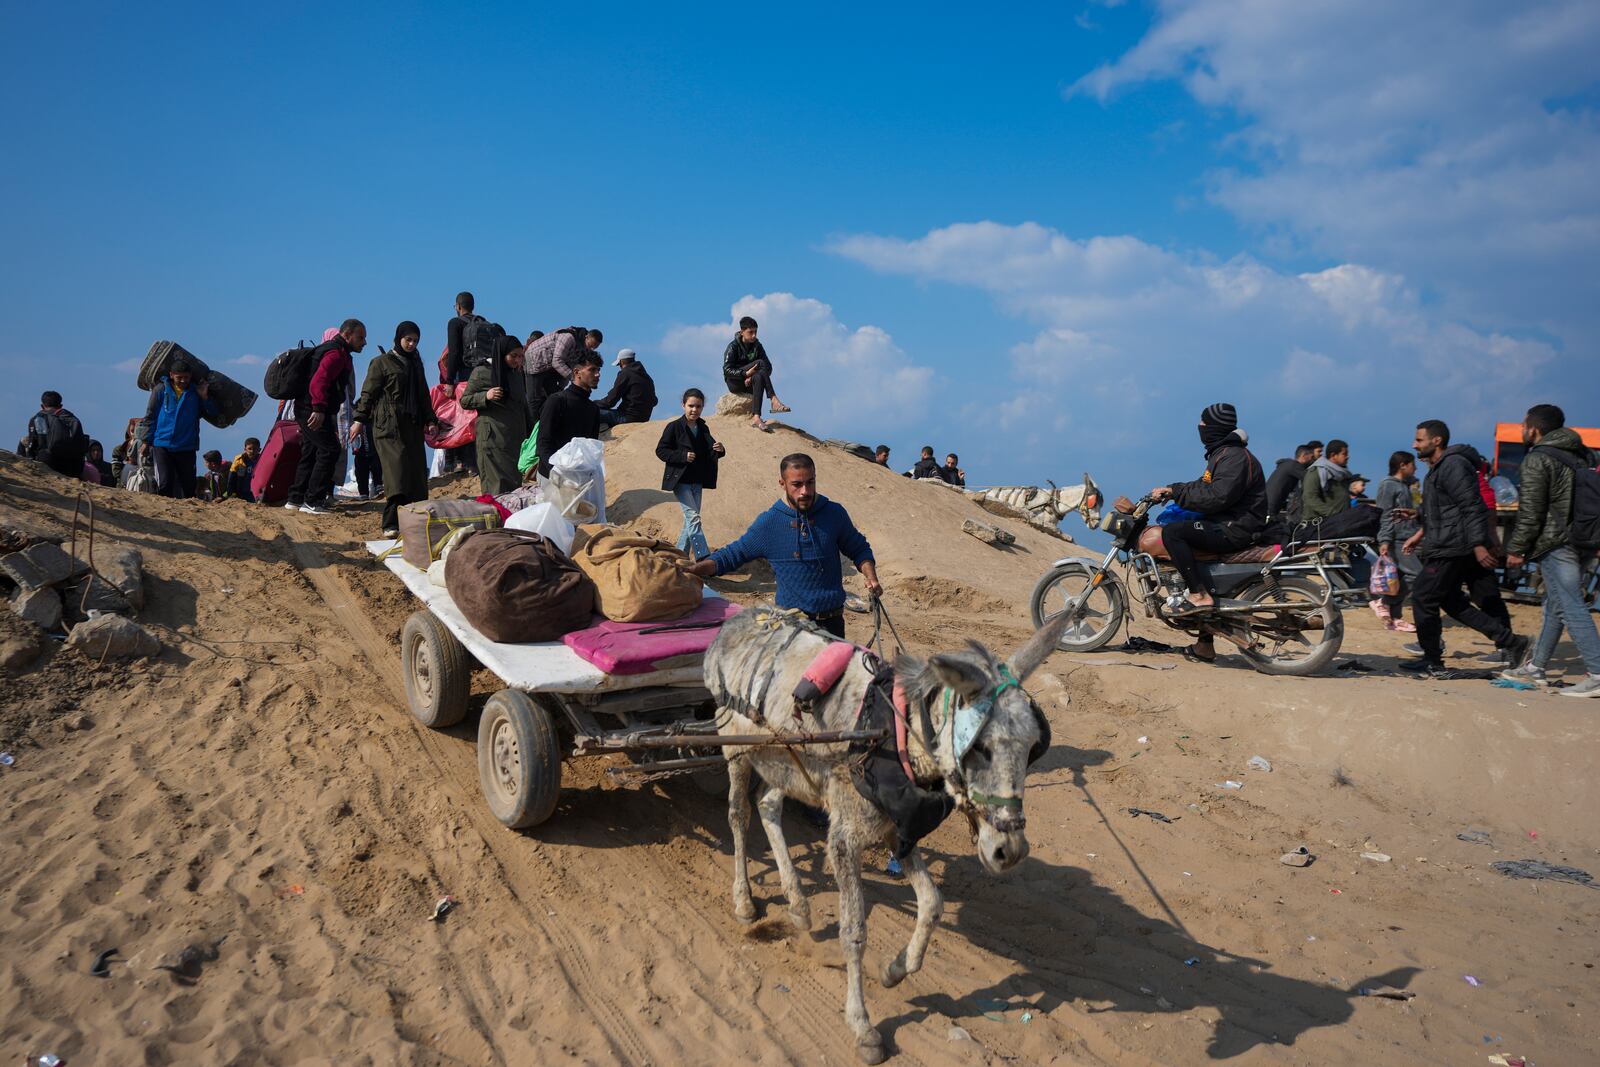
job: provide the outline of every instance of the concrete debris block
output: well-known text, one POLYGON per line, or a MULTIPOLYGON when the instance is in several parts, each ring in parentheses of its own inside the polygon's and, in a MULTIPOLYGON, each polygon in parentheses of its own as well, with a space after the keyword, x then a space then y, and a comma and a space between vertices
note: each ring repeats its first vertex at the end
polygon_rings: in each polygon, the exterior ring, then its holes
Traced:
POLYGON ((45 640, 41 631, 34 627, 18 627, 14 632, 10 632, 0 639, 0 670, 10 673, 20 671, 35 659, 43 650, 45 640))
POLYGON ((16 615, 46 631, 58 628, 62 623, 63 607, 60 594, 53 588, 22 589, 10 599, 10 607, 16 615))
POLYGON ((130 608, 136 612, 144 607, 144 586, 141 555, 138 550, 130 548, 119 548, 103 555, 97 552, 95 562, 98 573, 121 593, 130 608))
POLYGON ((719 397, 713 413, 720 416, 739 416, 748 417, 754 414, 754 397, 750 395, 727 393, 719 397))
POLYGON ((39 542, 0 558, 0 571, 23 589, 37 589, 59 584, 86 571, 88 564, 71 556, 58 545, 50 542, 39 542))
POLYGON ((116 615, 102 615, 74 626, 65 644, 78 649, 91 658, 133 658, 157 655, 162 645, 154 634, 127 618, 116 615))
POLYGON ((62 543, 64 538, 12 508, 0 505, 0 555, 18 551, 38 542, 62 543))
POLYGON ((88 575, 61 587, 61 595, 65 610, 65 616, 70 622, 76 623, 88 618, 91 611, 107 614, 130 615, 132 610, 128 600, 115 586, 96 575, 88 575))
POLYGON ((870 462, 874 460, 875 453, 872 448, 866 445, 841 439, 826 439, 824 443, 830 446, 870 462))
POLYGON ((995 547, 1015 544, 1015 535, 997 526, 971 519, 963 520, 962 528, 963 532, 995 547))

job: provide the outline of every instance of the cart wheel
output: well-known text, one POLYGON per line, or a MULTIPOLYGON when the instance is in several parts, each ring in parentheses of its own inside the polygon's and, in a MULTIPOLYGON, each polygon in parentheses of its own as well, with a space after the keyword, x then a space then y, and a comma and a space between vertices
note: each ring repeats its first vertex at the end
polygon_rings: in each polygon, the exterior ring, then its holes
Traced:
POLYGON ((417 611, 409 617, 402 631, 401 648, 406 690, 411 711, 415 718, 425 726, 441 730, 458 724, 467 714, 471 680, 471 659, 462 643, 428 611, 417 611))
POLYGON ((493 815, 503 824, 514 829, 531 827, 546 821, 554 811, 559 794, 561 769, 560 741, 549 711, 521 691, 507 689, 495 693, 486 703, 480 721, 477 749, 481 790, 493 815))

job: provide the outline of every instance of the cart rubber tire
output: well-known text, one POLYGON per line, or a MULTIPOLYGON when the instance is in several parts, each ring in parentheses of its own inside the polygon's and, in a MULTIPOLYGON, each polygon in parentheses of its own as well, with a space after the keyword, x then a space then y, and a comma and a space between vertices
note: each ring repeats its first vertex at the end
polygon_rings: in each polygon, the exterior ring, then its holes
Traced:
POLYGON ((472 661, 465 647, 437 618, 427 611, 417 611, 407 619, 401 634, 402 665, 409 706, 414 717, 426 727, 444 729, 459 724, 467 713, 470 693, 472 661))
POLYGON ((561 764, 561 743, 549 710, 522 691, 506 689, 491 695, 483 710, 479 728, 477 750, 481 790, 492 813, 502 824, 514 829, 528 828, 546 821, 554 812, 560 792, 561 764))

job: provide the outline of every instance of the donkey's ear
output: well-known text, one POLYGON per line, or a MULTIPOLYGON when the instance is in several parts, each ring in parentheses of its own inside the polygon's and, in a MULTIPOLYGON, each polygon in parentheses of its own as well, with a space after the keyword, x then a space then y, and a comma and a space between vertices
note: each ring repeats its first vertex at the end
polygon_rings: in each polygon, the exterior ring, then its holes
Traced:
POLYGON ((989 687, 990 679, 980 666, 960 657, 938 654, 928 659, 928 667, 942 683, 961 697, 964 703, 969 703, 989 687))
POLYGON ((1024 680, 1055 650, 1070 618, 1068 611, 1061 611, 1052 617, 1021 647, 1011 656, 1009 667, 1019 680, 1024 680))

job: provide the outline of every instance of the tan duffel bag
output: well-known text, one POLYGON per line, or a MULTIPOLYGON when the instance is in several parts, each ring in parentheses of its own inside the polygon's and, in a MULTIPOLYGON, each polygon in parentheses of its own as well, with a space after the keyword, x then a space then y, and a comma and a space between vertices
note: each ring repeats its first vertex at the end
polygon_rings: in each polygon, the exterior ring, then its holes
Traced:
POLYGON ((702 601, 702 580, 680 569, 691 562, 687 554, 664 541, 604 525, 579 525, 572 552, 573 561, 595 583, 597 610, 610 621, 641 622, 677 619, 697 609, 702 601))
POLYGON ((453 531, 466 527, 481 531, 499 528, 501 524, 499 513, 494 507, 468 499, 438 499, 403 505, 398 510, 398 527, 400 532, 402 557, 413 566, 426 571, 431 563, 439 559, 443 546, 453 531))

